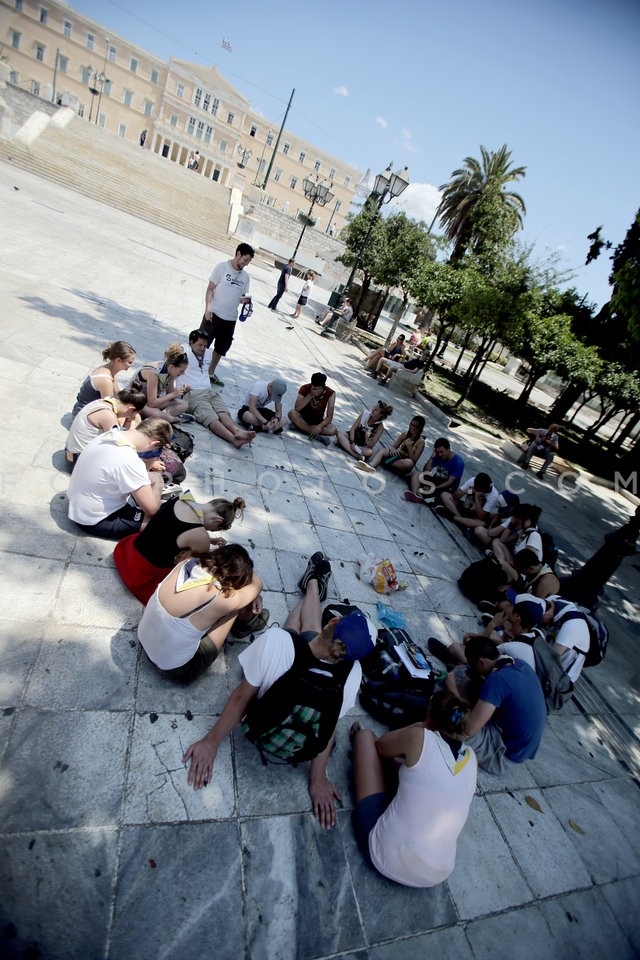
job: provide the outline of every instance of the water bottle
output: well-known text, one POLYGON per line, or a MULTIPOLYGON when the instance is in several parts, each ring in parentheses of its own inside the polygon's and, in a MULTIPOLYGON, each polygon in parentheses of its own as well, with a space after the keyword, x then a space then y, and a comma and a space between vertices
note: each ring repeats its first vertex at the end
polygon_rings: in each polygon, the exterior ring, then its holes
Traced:
POLYGON ((242 304, 241 311, 239 317, 239 321, 242 322, 246 321, 252 314, 253 308, 251 300, 247 302, 242 304))

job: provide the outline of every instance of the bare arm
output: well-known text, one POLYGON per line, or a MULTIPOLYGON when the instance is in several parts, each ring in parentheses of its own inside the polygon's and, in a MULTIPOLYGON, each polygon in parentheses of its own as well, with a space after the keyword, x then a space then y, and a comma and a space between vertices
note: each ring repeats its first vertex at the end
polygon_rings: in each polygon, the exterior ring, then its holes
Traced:
POLYGON ((471 712, 467 726, 467 736, 472 737, 482 729, 489 721, 495 712, 495 706, 480 698, 471 712))
POLYGON ((187 776, 188 784, 198 790, 212 780, 213 768, 219 746, 224 739, 239 722, 245 714, 249 704, 257 694, 259 687, 253 686, 244 678, 231 694, 218 720, 205 737, 189 746, 182 757, 182 762, 186 764, 191 761, 187 776))
POLYGON ((119 426, 119 422, 113 410, 109 409, 97 411, 88 417, 89 422, 100 430, 106 432, 115 426, 119 426))
POLYGON ((333 394, 329 400, 325 417, 322 422, 320 426, 325 426, 331 423, 333 419, 334 410, 335 404, 335 394, 333 394))
POLYGON ((211 313, 211 305, 213 294, 216 284, 209 280, 205 295, 205 304, 204 313, 205 317, 209 317, 211 313))
POLYGON ((327 766, 335 738, 335 731, 325 750, 311 761, 309 783, 309 793, 312 799, 314 815, 322 828, 329 829, 335 825, 336 817, 335 800, 341 800, 341 796, 334 784, 327 777, 327 766))
POLYGON ((407 766, 413 766, 419 759, 422 752, 424 740, 424 725, 416 722, 416 724, 383 734, 376 742, 376 749, 380 757, 387 758, 400 757, 404 759, 407 766))
POLYGON ((312 395, 310 391, 305 397, 302 393, 298 393, 294 406, 294 409, 299 412, 309 405, 312 399, 312 395))
POLYGON ((145 484, 133 492, 132 495, 137 504, 143 511, 147 517, 154 515, 158 511, 160 504, 160 491, 156 492, 150 484, 145 484))

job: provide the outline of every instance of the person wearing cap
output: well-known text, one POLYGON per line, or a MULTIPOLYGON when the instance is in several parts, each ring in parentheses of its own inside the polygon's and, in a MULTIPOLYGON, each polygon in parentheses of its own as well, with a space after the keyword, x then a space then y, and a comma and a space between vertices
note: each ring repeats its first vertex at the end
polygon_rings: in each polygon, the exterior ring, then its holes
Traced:
POLYGON ((316 372, 312 375, 310 383, 304 384, 300 387, 293 409, 288 412, 288 417, 293 427, 308 435, 310 440, 316 440, 324 445, 329 445, 331 437, 337 435, 337 429, 332 421, 334 413, 335 401, 335 391, 326 386, 327 377, 324 373, 316 372))
MULTIPOLYGON (((468 640, 465 651, 471 677, 481 682, 479 697, 471 712, 467 726, 467 743, 475 752, 480 767, 492 774, 505 773, 508 767, 506 761, 521 763, 536 756, 546 724, 547 711, 541 684, 535 671, 524 661, 503 655, 492 640, 483 636, 474 636, 468 640)), ((459 696, 455 673, 447 674, 447 687, 459 696)))
POLYGON ((242 400, 242 404, 237 415, 239 421, 254 428, 259 432, 281 433, 284 425, 282 409, 282 399, 287 390, 287 383, 282 378, 275 378, 271 381, 263 380, 258 380, 247 390, 242 400), (276 409, 267 406, 271 401, 276 409))
POLYGON ((499 493, 488 474, 481 472, 467 481, 454 493, 447 491, 440 493, 440 504, 435 507, 435 512, 441 515, 446 516, 463 527, 472 528, 484 525, 489 521, 493 512, 498 508, 499 493))
MULTIPOLYGON (((304 594, 303 598, 289 614, 283 628, 272 626, 239 655, 239 661, 245 677, 231 694, 216 723, 204 738, 188 746, 182 761, 189 764, 187 782, 197 790, 210 783, 218 749, 223 740, 245 716, 255 698, 260 700, 275 683, 290 670, 296 657, 295 641, 305 641, 320 670, 352 664, 346 672, 342 666, 342 701, 336 721, 354 706, 363 673, 359 661, 374 649, 376 630, 360 610, 342 618, 332 617, 323 628, 321 622, 321 597, 326 589, 327 558, 313 556, 299 585, 304 594)), ((335 731, 325 747, 310 763, 309 789, 315 817, 323 828, 331 828, 336 822, 335 802, 341 798, 338 789, 327 779, 327 766, 335 737, 335 731)))

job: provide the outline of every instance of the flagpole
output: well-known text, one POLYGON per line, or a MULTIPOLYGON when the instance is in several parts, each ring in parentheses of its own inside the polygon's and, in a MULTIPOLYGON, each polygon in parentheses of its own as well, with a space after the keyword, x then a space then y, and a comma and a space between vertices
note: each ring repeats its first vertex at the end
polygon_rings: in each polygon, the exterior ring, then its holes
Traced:
POLYGON ((295 92, 295 87, 292 91, 287 107, 274 147, 272 155, 266 174, 264 181, 261 188, 265 190, 267 185, 274 162, 276 154, 281 137, 295 92))

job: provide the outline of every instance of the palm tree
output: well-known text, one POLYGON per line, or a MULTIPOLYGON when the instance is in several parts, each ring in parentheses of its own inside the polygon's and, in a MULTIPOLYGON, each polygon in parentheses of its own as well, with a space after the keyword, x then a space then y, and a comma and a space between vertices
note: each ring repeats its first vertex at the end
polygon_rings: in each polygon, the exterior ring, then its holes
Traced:
POLYGON ((526 213, 525 201, 516 193, 504 189, 505 185, 518 180, 526 175, 526 166, 514 167, 510 165, 511 152, 505 143, 497 152, 489 151, 481 145, 481 162, 473 157, 465 158, 463 167, 453 171, 451 180, 439 188, 443 193, 436 215, 445 228, 446 237, 455 244, 451 257, 452 261, 460 259, 468 249, 477 250, 486 238, 487 221, 497 219, 502 221, 509 237, 523 225, 522 215, 526 213), (483 205, 487 208, 481 216, 483 205))

